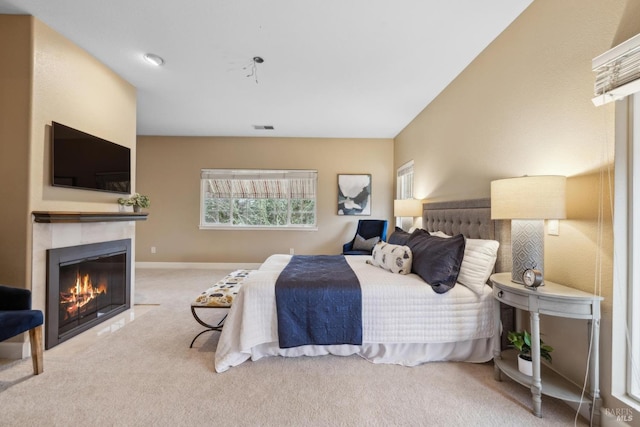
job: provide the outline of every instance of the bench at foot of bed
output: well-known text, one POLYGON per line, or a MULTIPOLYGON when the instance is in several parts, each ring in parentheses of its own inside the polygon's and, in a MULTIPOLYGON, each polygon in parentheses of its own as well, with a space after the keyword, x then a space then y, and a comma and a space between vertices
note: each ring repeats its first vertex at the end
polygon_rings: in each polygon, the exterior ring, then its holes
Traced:
POLYGON ((230 308, 244 280, 253 270, 236 270, 223 278, 210 288, 200 294, 191 304, 191 311, 194 318, 198 323, 207 328, 196 335, 191 342, 190 347, 191 348, 199 336, 210 331, 222 331, 227 314, 215 325, 210 324, 202 320, 197 314, 196 309, 210 308, 221 309, 226 309, 230 308))

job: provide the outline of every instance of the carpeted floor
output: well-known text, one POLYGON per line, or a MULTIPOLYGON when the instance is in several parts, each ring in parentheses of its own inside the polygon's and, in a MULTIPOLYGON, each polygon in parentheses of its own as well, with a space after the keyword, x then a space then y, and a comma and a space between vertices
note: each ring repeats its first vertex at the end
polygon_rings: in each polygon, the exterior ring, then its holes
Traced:
MULTIPOLYGON (((543 396, 543 419, 531 415, 529 390, 509 380, 494 381, 492 364, 432 363, 412 368, 388 365, 375 365, 358 357, 270 358, 254 362, 249 361, 222 374, 214 373, 213 362, 218 333, 203 334, 191 350, 188 344, 202 328, 191 316, 189 304, 194 297, 228 272, 219 270, 183 270, 137 269, 136 274, 136 313, 135 320, 119 321, 108 327, 98 327, 45 352, 44 374, 32 377, 30 360, 0 364, 0 426, 57 426, 70 425, 105 426, 472 426, 566 426, 574 424, 574 413, 565 403, 543 396)), ((210 309, 212 318, 223 313, 210 309)), ((588 425, 580 417, 577 425, 588 425)))

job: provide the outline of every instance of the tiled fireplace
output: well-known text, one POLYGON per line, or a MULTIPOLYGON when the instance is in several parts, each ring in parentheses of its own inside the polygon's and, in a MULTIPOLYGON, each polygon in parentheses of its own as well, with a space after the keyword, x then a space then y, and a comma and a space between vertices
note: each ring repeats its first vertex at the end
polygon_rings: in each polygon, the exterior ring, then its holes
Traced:
MULTIPOLYGON (((129 212, 86 213, 76 212, 33 212, 32 255, 32 308, 42 310, 45 315, 45 331, 48 323, 47 292, 47 258, 48 250, 60 248, 130 239, 131 245, 131 255, 127 261, 129 265, 130 273, 128 292, 130 305, 134 305, 135 275, 133 267, 135 260, 135 221, 146 220, 147 214, 129 212)), ((3 357, 27 357, 29 353, 28 343, 19 344, 19 348, 3 349, 3 357)), ((18 343, 8 343, 14 346, 18 343)))
POLYGON ((49 349, 66 340, 130 308, 131 262, 131 239, 119 240, 57 248, 47 249, 47 282, 45 336, 45 348, 49 349))

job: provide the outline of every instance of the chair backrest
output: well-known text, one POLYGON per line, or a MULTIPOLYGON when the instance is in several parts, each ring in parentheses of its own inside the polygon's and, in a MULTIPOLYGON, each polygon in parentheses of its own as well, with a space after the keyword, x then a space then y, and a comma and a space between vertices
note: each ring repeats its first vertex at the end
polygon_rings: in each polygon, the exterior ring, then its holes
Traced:
POLYGON ((374 237, 379 236, 381 241, 386 241, 387 237, 388 220, 382 220, 368 219, 366 220, 359 220, 357 230, 357 234, 366 239, 374 237))

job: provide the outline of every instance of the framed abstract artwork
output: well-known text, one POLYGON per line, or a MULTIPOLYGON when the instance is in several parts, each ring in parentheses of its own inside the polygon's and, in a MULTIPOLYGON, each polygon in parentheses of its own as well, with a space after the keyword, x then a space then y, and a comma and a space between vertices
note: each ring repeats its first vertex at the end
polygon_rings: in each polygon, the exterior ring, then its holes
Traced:
POLYGON ((338 215, 361 215, 366 216, 371 215, 371 174, 338 174, 338 215))

